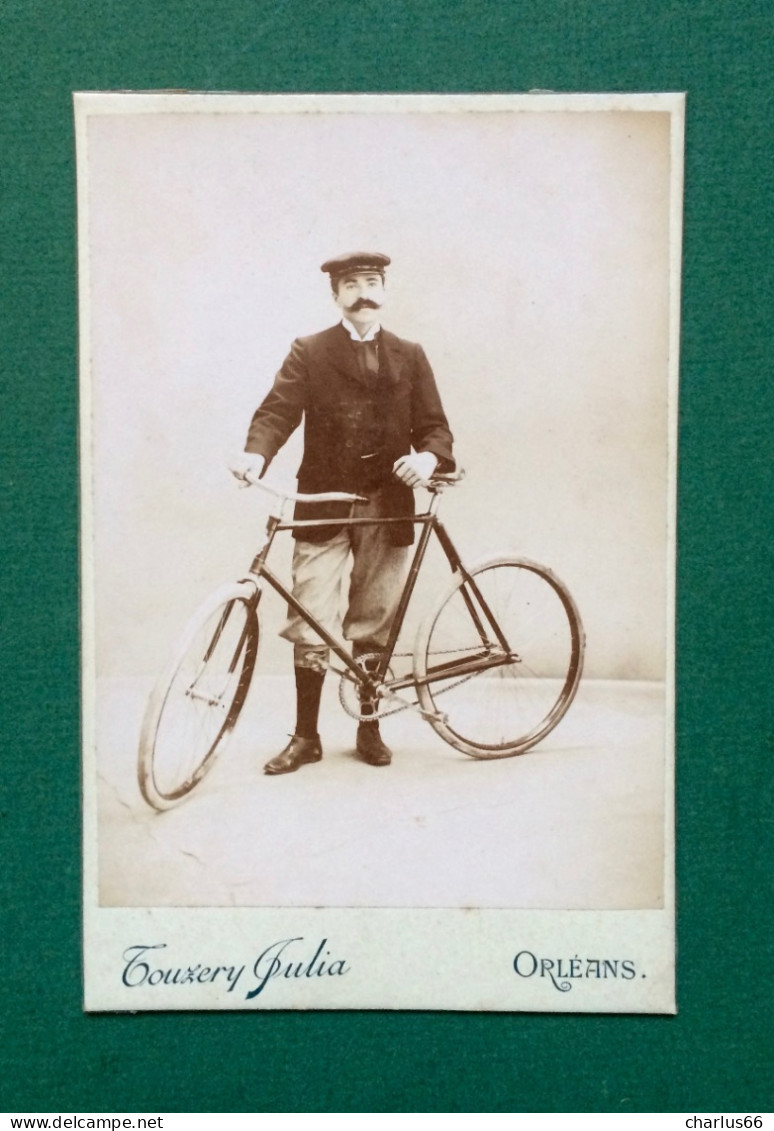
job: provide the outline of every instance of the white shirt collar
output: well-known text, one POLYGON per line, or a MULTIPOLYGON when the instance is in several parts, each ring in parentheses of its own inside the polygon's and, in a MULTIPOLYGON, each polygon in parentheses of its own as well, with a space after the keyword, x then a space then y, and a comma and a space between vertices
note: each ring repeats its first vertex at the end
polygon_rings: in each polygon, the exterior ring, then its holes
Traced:
POLYGON ((353 324, 345 317, 342 320, 342 324, 353 340, 358 342, 363 341, 372 341, 381 330, 380 322, 376 322, 369 330, 366 335, 362 338, 353 324))

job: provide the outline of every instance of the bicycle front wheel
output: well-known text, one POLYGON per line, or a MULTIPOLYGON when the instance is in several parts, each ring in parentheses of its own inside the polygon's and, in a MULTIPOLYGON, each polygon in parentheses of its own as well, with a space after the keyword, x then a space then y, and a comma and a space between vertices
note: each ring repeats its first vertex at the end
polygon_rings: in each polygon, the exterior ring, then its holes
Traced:
POLYGON ((209 770, 235 724, 246 698, 256 661, 258 642, 258 624, 255 586, 248 581, 225 586, 210 597, 192 618, 180 642, 173 660, 151 694, 142 725, 139 749, 138 778, 143 797, 154 808, 161 810, 169 808, 190 792, 209 770))
POLYGON ((585 639, 578 611, 566 587, 546 567, 521 559, 497 559, 473 568, 466 578, 461 575, 419 631, 414 657, 414 672, 419 702, 435 730, 456 749, 481 760, 521 754, 542 740, 561 720, 574 698, 581 675, 585 639))

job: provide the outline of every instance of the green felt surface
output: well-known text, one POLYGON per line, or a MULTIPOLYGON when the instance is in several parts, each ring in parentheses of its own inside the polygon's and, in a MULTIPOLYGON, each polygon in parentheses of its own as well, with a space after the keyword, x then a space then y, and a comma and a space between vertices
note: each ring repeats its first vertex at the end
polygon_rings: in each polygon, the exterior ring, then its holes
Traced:
POLYGON ((770 578, 772 241, 772 5, 765 0, 652 0, 648 4, 619 0, 363 0, 357 6, 296 0, 170 0, 162 2, 6 0, 2 8, 0 215, 2 374, 0 497, 2 501, 2 891, 8 926, 3 928, 0 1109, 37 1111, 718 1111, 771 1110, 771 1016, 764 993, 771 966, 770 752, 771 744, 770 578), (270 91, 616 91, 688 91, 679 503, 678 760, 679 1014, 676 1018, 382 1013, 92 1016, 81 1014, 78 657, 76 283, 72 90, 174 88, 270 91))

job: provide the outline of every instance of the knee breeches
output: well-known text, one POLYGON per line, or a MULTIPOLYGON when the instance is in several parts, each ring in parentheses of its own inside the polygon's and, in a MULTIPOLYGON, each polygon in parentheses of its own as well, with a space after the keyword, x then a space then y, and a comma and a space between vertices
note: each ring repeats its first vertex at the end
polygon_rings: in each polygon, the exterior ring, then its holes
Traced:
MULTIPOLYGON (((403 586, 408 548, 390 544, 390 526, 355 526, 343 528, 332 538, 320 543, 296 541, 292 568, 294 597, 303 604, 330 634, 351 641, 356 652, 377 651, 385 646, 403 586), (352 564, 346 608, 343 599, 344 579, 351 554, 352 564)), ((290 607, 281 635, 294 644, 295 666, 318 667, 327 660, 328 650, 308 624, 290 607)), ((358 508, 358 517, 383 517, 381 498, 377 492, 368 504, 358 508)))

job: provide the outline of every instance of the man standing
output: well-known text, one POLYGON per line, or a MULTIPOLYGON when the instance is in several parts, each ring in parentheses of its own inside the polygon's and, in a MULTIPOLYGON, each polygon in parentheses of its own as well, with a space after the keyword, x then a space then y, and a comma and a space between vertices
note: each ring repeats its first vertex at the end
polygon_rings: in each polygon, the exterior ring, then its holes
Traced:
MULTIPOLYGON (((300 493, 343 491, 368 497, 358 508, 358 517, 407 517, 414 515, 413 488, 429 479, 435 471, 454 470, 451 435, 429 363, 421 347, 381 329, 379 314, 385 298, 385 272, 390 257, 376 252, 353 252, 333 258, 321 266, 329 276, 334 300, 344 317, 329 330, 294 341, 268 395, 253 416, 244 453, 232 468, 236 477, 261 476, 294 429, 304 420, 304 453, 298 476, 300 493)), ((352 569, 343 635, 352 642, 354 657, 383 651, 403 585, 407 550, 415 534, 409 521, 382 526, 312 527, 294 530, 293 593, 331 633, 337 633, 343 575, 350 553, 352 569)), ((292 610, 281 634, 293 643, 297 702, 296 730, 287 747, 264 766, 267 774, 285 774, 323 757, 317 726, 328 650, 292 610)), ((359 723, 356 744, 359 757, 370 765, 387 766, 392 758, 375 720, 359 723)), ((297 504, 295 519, 347 517, 348 504, 297 504)))

